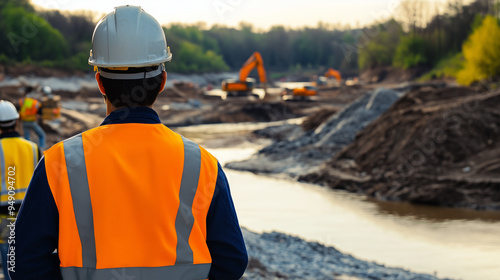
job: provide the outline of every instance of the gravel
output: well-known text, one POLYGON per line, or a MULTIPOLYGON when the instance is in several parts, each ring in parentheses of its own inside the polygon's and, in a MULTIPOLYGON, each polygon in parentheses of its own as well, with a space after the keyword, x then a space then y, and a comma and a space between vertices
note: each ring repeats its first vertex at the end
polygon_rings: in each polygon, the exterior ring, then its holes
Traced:
POLYGON ((245 161, 228 163, 226 167, 233 169, 250 171, 258 173, 283 173, 295 177, 312 172, 316 168, 332 157, 343 148, 354 141, 358 132, 362 130, 381 115, 399 99, 402 93, 391 89, 378 88, 362 96, 338 113, 328 118, 318 127, 313 131, 297 133, 297 129, 286 128, 290 133, 289 135, 283 134, 284 127, 272 127, 258 133, 275 136, 278 141, 260 150, 258 154, 245 161))
POLYGON ((328 247, 316 242, 308 242, 297 237, 292 236, 277 232, 258 234, 242 228, 249 256, 249 265, 242 279, 262 280, 279 279, 308 279, 321 280, 326 279, 346 280, 375 279, 386 280, 437 280, 450 278, 438 278, 432 275, 412 272, 401 268, 389 267, 373 262, 364 261, 339 251, 333 247, 328 247))

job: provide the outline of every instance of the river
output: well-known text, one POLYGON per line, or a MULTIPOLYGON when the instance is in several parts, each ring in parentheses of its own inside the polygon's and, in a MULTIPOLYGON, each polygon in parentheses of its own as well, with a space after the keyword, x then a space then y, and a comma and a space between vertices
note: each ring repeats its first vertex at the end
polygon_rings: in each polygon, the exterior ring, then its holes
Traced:
MULTIPOLYGON (((297 236, 309 241, 317 241, 364 260, 373 261, 389 266, 396 266, 416 272, 434 274, 440 277, 468 280, 500 280, 500 212, 488 212, 414 205, 406 203, 382 202, 367 198, 363 196, 283 179, 226 169, 227 175, 241 226, 257 232, 270 231, 277 231, 297 236)), ((253 147, 245 148, 209 149, 224 166, 225 162, 248 158, 257 150, 253 147)))

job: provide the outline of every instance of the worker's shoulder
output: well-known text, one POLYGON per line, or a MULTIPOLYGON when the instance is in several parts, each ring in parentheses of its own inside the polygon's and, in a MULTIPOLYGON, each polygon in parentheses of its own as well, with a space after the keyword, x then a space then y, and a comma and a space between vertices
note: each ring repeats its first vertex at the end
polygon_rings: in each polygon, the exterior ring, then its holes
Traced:
POLYGON ((10 137, 8 138, 2 138, 1 140, 4 142, 8 142, 13 144, 14 145, 28 145, 36 148, 37 146, 38 148, 37 144, 22 137, 10 137))
POLYGON ((53 145, 48 149, 44 151, 44 154, 47 158, 47 155, 53 154, 58 152, 59 151, 64 149, 63 147, 65 142, 76 137, 78 137, 82 135, 82 133, 76 135, 61 141, 53 145))
POLYGON ((195 142, 184 137, 183 136, 184 141, 188 141, 192 143, 198 147, 199 147, 201 153, 203 158, 208 159, 216 163, 218 162, 218 159, 211 153, 205 148, 201 145, 196 142, 195 142))
POLYGON ((31 141, 21 137, 16 137, 16 141, 17 140, 26 144, 28 144, 36 148, 39 146, 35 143, 31 141))

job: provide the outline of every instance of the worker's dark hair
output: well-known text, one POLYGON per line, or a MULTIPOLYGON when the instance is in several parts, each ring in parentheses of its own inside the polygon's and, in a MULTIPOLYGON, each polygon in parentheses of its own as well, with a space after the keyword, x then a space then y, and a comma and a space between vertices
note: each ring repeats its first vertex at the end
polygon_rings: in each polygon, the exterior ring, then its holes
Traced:
MULTIPOLYGON (((145 107, 153 105, 160 92, 162 84, 162 73, 154 77, 142 79, 122 80, 105 78, 101 75, 102 86, 103 86, 107 97, 113 106, 118 108, 123 107, 145 107)), ((126 71, 122 71, 107 69, 101 69, 106 72, 123 74, 126 73, 142 73, 156 70, 158 66, 153 67, 143 68, 130 68, 126 71)))
POLYGON ((25 95, 30 93, 33 92, 34 88, 35 87, 30 86, 26 86, 25 88, 24 86, 24 93, 25 95))
POLYGON ((9 121, 5 122, 0 122, 0 129, 1 133, 6 133, 4 132, 12 131, 16 129, 16 126, 17 122, 10 126, 4 127, 6 126, 2 126, 4 125, 2 124, 9 123, 12 121, 9 121))

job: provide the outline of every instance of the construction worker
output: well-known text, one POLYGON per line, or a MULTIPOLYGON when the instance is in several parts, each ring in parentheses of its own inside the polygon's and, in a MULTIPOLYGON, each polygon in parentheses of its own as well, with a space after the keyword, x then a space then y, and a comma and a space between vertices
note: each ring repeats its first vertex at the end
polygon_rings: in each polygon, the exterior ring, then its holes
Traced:
POLYGON ((53 95, 51 87, 47 86, 43 86, 45 87, 42 87, 41 91, 45 96, 50 97, 53 95))
POLYGON ((10 279, 7 272, 7 263, 9 251, 9 246, 15 243, 15 239, 11 237, 14 230, 14 222, 34 170, 41 154, 36 144, 22 138, 16 130, 19 115, 14 105, 8 101, 0 100, 0 173, 1 185, 0 208, 0 249, 4 276, 6 280, 10 279))
POLYGON ((94 31, 89 64, 95 66, 97 83, 103 95, 107 110, 107 116, 99 127, 84 132, 55 145, 46 151, 35 171, 16 223, 16 262, 10 273, 13 280, 36 279, 146 280, 167 279, 239 279, 246 269, 248 257, 226 178, 217 160, 203 148, 164 126, 152 106, 167 81, 164 63, 172 59, 161 25, 140 7, 120 6, 99 21, 94 31))
POLYGON ((19 100, 19 110, 23 128, 24 138, 30 141, 30 132, 32 131, 38 136, 38 140, 39 146, 43 149, 45 146, 45 140, 46 136, 43 130, 37 122, 38 117, 41 112, 41 104, 38 100, 34 98, 34 93, 32 87, 26 87, 25 90, 24 97, 19 100))

